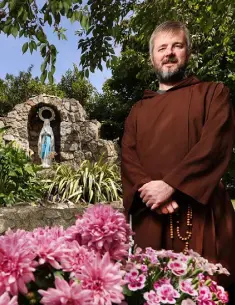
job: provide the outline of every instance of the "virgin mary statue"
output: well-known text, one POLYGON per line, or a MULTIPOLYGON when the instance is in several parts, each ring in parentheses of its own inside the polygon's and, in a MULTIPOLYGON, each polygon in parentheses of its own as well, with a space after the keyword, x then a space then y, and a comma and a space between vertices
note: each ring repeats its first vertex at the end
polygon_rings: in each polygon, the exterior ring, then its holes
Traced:
POLYGON ((50 167, 52 162, 51 153, 54 152, 55 152, 55 144, 53 131, 50 125, 50 120, 48 119, 44 119, 44 124, 39 136, 38 147, 38 153, 42 161, 42 167, 47 168, 49 168, 50 167))

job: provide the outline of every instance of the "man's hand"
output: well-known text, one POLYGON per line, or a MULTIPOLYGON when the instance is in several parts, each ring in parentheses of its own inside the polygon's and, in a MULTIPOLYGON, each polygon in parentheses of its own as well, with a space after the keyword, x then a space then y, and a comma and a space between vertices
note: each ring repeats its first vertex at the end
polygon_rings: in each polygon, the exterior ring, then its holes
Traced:
POLYGON ((171 214, 177 211, 179 207, 176 201, 172 200, 168 202, 163 205, 162 204, 159 208, 155 210, 157 214, 171 214))
POLYGON ((140 196, 142 200, 146 205, 148 207, 152 210, 159 208, 161 205, 168 201, 174 192, 176 190, 169 185, 163 181, 161 180, 153 180, 143 185, 138 191, 140 192, 140 196))

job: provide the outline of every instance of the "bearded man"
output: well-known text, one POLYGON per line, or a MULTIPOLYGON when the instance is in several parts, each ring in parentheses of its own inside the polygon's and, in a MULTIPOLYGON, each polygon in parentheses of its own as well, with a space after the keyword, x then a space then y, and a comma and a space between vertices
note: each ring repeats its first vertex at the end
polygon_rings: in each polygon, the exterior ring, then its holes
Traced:
POLYGON ((230 160, 233 146, 234 130, 233 112, 229 99, 229 90, 222 83, 208 82, 202 82, 194 76, 186 77, 185 72, 189 60, 191 49, 190 35, 185 25, 179 22, 172 22, 168 21, 157 27, 150 38, 150 52, 151 60, 159 82, 159 88, 158 92, 146 91, 143 98, 133 106, 125 124, 125 130, 122 142, 122 165, 123 199, 126 215, 132 215, 135 244, 143 248, 150 246, 156 249, 172 249, 177 252, 194 250, 212 262, 221 263, 230 270, 231 276, 221 278, 221 282, 228 290, 234 282, 235 272, 235 265, 233 257, 235 253, 235 214, 230 200, 221 180, 230 160))

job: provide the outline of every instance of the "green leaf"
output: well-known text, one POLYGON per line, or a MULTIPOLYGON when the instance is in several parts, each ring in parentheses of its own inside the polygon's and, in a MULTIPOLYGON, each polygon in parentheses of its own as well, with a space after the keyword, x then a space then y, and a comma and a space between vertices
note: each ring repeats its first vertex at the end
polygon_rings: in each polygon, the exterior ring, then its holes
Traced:
POLYGON ((56 69, 54 65, 51 66, 51 72, 53 76, 54 74, 56 69))
POLYGON ((28 42, 24 43, 24 45, 22 47, 22 51, 24 55, 25 51, 26 53, 28 49, 28 42))
POLYGON ((63 4, 64 10, 65 8, 65 13, 67 14, 69 10, 70 6, 66 1, 62 1, 65 2, 63 4))
POLYGON ((29 45, 30 53, 32 54, 34 49, 33 42, 34 41, 30 41, 29 45))
POLYGON ((1 1, 0 3, 0 7, 2 10, 5 6, 7 2, 8 1, 3 0, 5 1, 1 1))
POLYGON ((37 31, 36 32, 35 34, 37 38, 40 42, 45 43, 46 42, 46 38, 44 32, 43 33, 42 29, 41 29, 37 31))
POLYGON ((20 17, 20 15, 24 12, 24 8, 25 7, 21 6, 18 12, 17 16, 20 17))
POLYGON ((47 76, 47 70, 44 70, 44 71, 41 76, 40 79, 43 84, 44 84, 45 80, 47 76))
POLYGON ((9 6, 10 10, 14 10, 16 6, 16 0, 12 0, 10 1, 9 2, 9 6))
POLYGON ((46 54, 46 46, 47 45, 43 44, 40 49, 41 54, 44 58, 46 54))
POLYGON ((49 25, 51 26, 52 24, 52 17, 49 13, 48 18, 47 20, 49 25))
POLYGON ((12 27, 11 30, 11 34, 16 38, 18 34, 18 29, 16 27, 12 27))
POLYGON ((81 25, 85 30, 87 27, 88 20, 87 16, 83 15, 81 21, 81 25))
POLYGON ((35 41, 33 40, 31 41, 33 49, 36 50, 37 50, 37 45, 35 41))
POLYGON ((85 77, 88 78, 89 76, 89 70, 87 68, 85 71, 85 77))
POLYGON ((52 75, 51 70, 48 74, 48 77, 50 84, 53 84, 54 80, 53 73, 52 75))
POLYGON ((133 295, 132 294, 132 290, 131 292, 127 287, 128 286, 123 286, 123 294, 129 296, 133 295))
POLYGON ((43 64, 42 63, 40 68, 42 73, 45 71, 47 64, 48 63, 44 61, 43 64))

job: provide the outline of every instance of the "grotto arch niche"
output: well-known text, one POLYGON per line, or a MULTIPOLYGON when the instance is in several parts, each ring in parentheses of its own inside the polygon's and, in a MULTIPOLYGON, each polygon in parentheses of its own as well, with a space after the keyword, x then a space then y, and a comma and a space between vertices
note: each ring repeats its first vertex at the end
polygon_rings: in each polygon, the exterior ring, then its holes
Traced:
POLYGON ((56 162, 60 162, 61 140, 61 135, 60 130, 61 120, 60 113, 54 105, 43 103, 39 103, 31 108, 28 117, 28 127, 27 125, 28 132, 28 136, 29 148, 33 153, 32 158, 34 163, 41 164, 41 160, 38 153, 38 142, 40 133, 44 122, 40 118, 40 111, 45 119, 50 119, 53 112, 55 114, 55 118, 52 120, 50 122, 54 135, 55 143, 55 153, 56 151, 55 160, 56 162))

